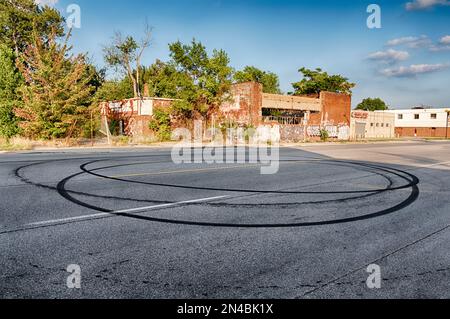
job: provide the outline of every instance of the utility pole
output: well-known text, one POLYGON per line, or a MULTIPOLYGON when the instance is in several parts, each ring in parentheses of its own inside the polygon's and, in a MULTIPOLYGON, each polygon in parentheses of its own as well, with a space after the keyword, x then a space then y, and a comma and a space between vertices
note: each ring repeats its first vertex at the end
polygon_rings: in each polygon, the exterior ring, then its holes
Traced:
POLYGON ((449 133, 448 135, 449 128, 450 114, 450 110, 446 110, 447 115, 446 130, 446 139, 450 138, 449 137, 449 133))
POLYGON ((93 110, 91 110, 90 113, 90 127, 91 135, 90 133, 91 141, 91 145, 93 148, 94 144, 94 138, 93 121, 93 110))

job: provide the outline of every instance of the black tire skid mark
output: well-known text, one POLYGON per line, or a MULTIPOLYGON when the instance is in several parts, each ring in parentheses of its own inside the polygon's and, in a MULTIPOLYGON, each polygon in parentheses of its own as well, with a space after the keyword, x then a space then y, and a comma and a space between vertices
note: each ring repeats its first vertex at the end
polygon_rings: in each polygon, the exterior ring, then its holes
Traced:
MULTIPOLYGON (((58 191, 59 188, 48 185, 34 182, 27 178, 21 175, 21 171, 27 168, 32 167, 38 165, 48 164, 54 162, 58 162, 59 160, 53 161, 48 161, 30 164, 28 165, 22 166, 14 170, 14 176, 22 182, 29 185, 36 187, 54 191, 58 191)), ((132 198, 122 197, 103 195, 98 195, 90 193, 83 192, 71 190, 67 190, 66 192, 82 196, 97 198, 109 199, 114 200, 121 200, 133 202, 151 203, 164 204, 169 204, 172 203, 167 201, 149 200, 144 200, 132 198)), ((92 164, 103 160, 95 160, 88 163, 92 164)), ((150 163, 167 163, 165 162, 147 162, 150 163)), ((76 174, 77 176, 85 174, 80 172, 80 174, 76 174)))
MULTIPOLYGON (((354 162, 346 162, 344 163, 369 167, 375 169, 379 169, 395 175, 411 183, 402 187, 389 189, 388 191, 412 187, 412 193, 405 201, 391 208, 372 214, 344 219, 338 220, 309 223, 281 224, 242 224, 210 223, 205 223, 173 220, 161 219, 131 214, 120 213, 120 214, 115 213, 111 210, 87 204, 72 197, 67 193, 72 193, 81 195, 105 198, 105 196, 99 196, 87 193, 78 192, 65 190, 65 184, 71 179, 75 177, 87 173, 83 171, 68 177, 59 182, 57 188, 46 185, 35 183, 21 176, 19 172, 23 169, 36 165, 37 163, 20 167, 15 170, 15 175, 24 182, 38 187, 42 187, 53 190, 57 190, 60 195, 69 200, 77 204, 94 210, 112 214, 114 215, 150 221, 177 224, 200 226, 227 227, 264 228, 270 227, 271 228, 300 227, 325 225, 350 222, 367 219, 389 214, 404 208, 416 201, 420 193, 418 186, 420 181, 417 177, 404 171, 376 165, 365 164, 354 162), (395 172, 403 173, 411 178, 409 179, 395 172)), ((88 165, 98 162, 112 159, 100 159, 83 164, 84 168, 88 165)), ((271 190, 266 193, 273 193, 271 190)), ((341 163, 344 161, 334 161, 341 163)), ((112 199, 122 199, 114 197, 112 199)), ((55 161, 48 161, 47 163, 55 161)), ((136 199, 129 199, 134 201, 136 199)), ((37 164, 43 164, 42 162, 37 164)), ((378 194, 380 191, 376 191, 378 194)))
MULTIPOLYGON (((366 220, 391 214, 407 207, 413 204, 418 199, 420 192, 418 185, 420 181, 417 177, 405 171, 377 165, 352 162, 345 163, 356 165, 363 166, 384 171, 397 176, 410 183, 404 186, 390 189, 389 191, 412 188, 410 196, 404 201, 393 207, 369 214, 365 215, 348 218, 326 221, 305 223, 267 224, 242 224, 220 223, 197 222, 180 220, 157 218, 127 213, 116 213, 111 210, 87 204, 72 197, 65 190, 65 186, 68 181, 75 177, 84 173, 90 173, 86 168, 90 163, 82 165, 83 172, 67 177, 58 184, 58 192, 65 198, 79 205, 95 210, 108 213, 118 216, 147 221, 170 224, 196 226, 235 228, 281 228, 306 227, 332 225, 347 223, 366 220), (408 176, 406 177, 400 174, 408 176)), ((272 190, 265 193, 274 193, 272 190)), ((336 161, 341 163, 345 161, 336 161)), ((151 186, 155 183, 149 183, 151 186)), ((375 191, 377 194, 381 191, 375 191)), ((192 206, 197 204, 188 204, 192 206)), ((234 191, 227 190, 234 193, 234 191)), ((101 168, 96 169, 100 170, 101 168)))
MULTIPOLYGON (((294 206, 296 207, 304 205, 322 204, 338 202, 346 202, 346 201, 362 199, 374 196, 380 193, 381 191, 375 190, 366 195, 360 196, 326 200, 305 202, 297 202, 293 203, 289 202, 281 202, 266 204, 241 204, 219 203, 207 203, 185 204, 188 205, 202 206, 201 205, 207 206, 218 207, 233 207, 237 208, 244 207, 273 207, 277 206, 290 207, 294 206)), ((89 170, 85 168, 93 163, 87 163, 80 166, 80 169, 87 173, 95 176, 100 178, 104 178, 116 180, 117 178, 92 173, 96 171, 127 166, 131 166, 134 164, 119 165, 115 165, 97 168, 89 170)), ((389 182, 387 188, 382 190, 383 191, 390 190, 392 189, 393 181, 390 177, 385 174, 372 170, 364 170, 383 177, 389 182)), ((333 191, 326 194, 335 194, 333 191)), ((274 193, 271 191, 267 191, 267 193, 274 193)), ((125 182, 124 180, 120 180, 121 182, 125 182)), ((349 165, 343 165, 349 167, 349 165)), ((241 197, 247 197, 246 195, 241 197)))
MULTIPOLYGON (((297 191, 287 191, 265 190, 239 189, 205 187, 201 187, 184 185, 157 183, 146 182, 126 179, 116 177, 112 177, 100 174, 94 172, 104 168, 99 168, 91 170, 85 168, 92 163, 87 163, 80 166, 80 169, 87 174, 102 178, 121 182, 139 184, 153 186, 186 189, 201 190, 227 192, 239 193, 284 194, 303 194, 307 195, 344 194, 358 194, 377 193, 397 190, 406 189, 411 187, 410 183, 398 187, 375 190, 344 191, 329 191, 317 192, 309 191, 305 192, 297 191)), ((329 162, 333 164, 339 163, 350 164, 371 167, 369 166, 354 162, 338 161, 324 160, 321 162, 329 162)), ((116 168, 122 165, 116 165, 114 166, 109 166, 106 168, 116 168)), ((400 177, 410 182, 408 179, 403 178, 403 176, 397 175, 400 177)), ((379 169, 383 167, 373 167, 371 168, 379 169)), ((384 170, 384 171, 392 174, 391 171, 384 170)), ((279 161, 282 162, 292 162, 292 161, 279 161)), ((314 163, 318 163, 316 160, 314 163)), ((300 161, 293 161, 296 162, 300 161)))
MULTIPOLYGON (((29 161, 22 161, 30 164, 18 167, 13 172, 14 176, 24 183, 35 187, 42 188, 54 191, 58 191, 57 187, 55 187, 31 181, 20 174, 21 171, 27 168, 39 165, 43 165, 57 162, 78 161, 92 158, 80 157, 75 158, 51 160, 29 161)), ((82 196, 115 200, 121 200, 133 202, 165 204, 169 204, 174 203, 169 201, 151 200, 144 200, 135 198, 101 195, 70 190, 64 190, 67 192, 82 196)), ((146 155, 124 156, 117 156, 106 158, 101 158, 85 163, 88 165, 104 161, 116 161, 133 158, 162 157, 170 157, 170 154, 157 154, 153 155, 146 155)), ((122 167, 146 164, 152 164, 169 163, 166 161, 147 161, 138 163, 124 164, 118 165, 122 167)), ((319 158, 300 156, 289 156, 292 157, 306 159, 317 159, 319 158)), ((106 167, 100 169, 114 168, 119 166, 115 165, 114 166, 106 167)), ((71 177, 75 178, 76 176, 71 177)))

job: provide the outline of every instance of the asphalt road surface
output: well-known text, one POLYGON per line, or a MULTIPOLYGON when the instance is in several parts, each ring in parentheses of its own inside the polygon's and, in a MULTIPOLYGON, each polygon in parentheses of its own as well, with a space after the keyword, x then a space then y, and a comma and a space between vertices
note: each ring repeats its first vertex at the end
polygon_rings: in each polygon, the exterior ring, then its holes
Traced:
POLYGON ((320 146, 280 149, 280 171, 274 175, 260 175, 260 164, 174 164, 167 149, 69 151, 65 152, 6 154, 0 155, 0 298, 450 298, 450 143, 413 141, 402 143, 320 146), (79 265, 81 272, 81 289, 68 289, 68 265, 79 265), (377 264, 381 271, 381 288, 369 289, 367 266, 377 264))

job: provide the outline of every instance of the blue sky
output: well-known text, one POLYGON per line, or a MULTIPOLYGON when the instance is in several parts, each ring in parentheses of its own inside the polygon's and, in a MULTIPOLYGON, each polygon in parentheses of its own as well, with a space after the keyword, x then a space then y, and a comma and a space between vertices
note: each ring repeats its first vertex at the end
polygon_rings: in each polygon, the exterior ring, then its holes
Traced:
POLYGON ((238 69, 250 64, 279 74, 283 92, 291 91, 291 83, 300 80, 299 68, 304 66, 310 68, 320 67, 329 72, 342 74, 358 84, 354 91, 353 103, 357 104, 364 97, 381 97, 393 108, 406 108, 423 104, 438 107, 450 107, 450 0, 324 0, 162 0, 158 1, 140 0, 37 0, 43 2, 52 2, 65 14, 68 4, 75 3, 81 7, 81 28, 75 30, 72 41, 76 50, 80 52, 88 52, 98 66, 103 66, 102 46, 110 40, 115 30, 140 37, 146 20, 154 27, 154 37, 152 46, 146 53, 144 64, 151 64, 156 58, 168 60, 168 43, 178 40, 188 42, 194 37, 206 45, 209 50, 216 48, 224 49, 230 56, 232 66, 238 69), (382 29, 369 29, 366 22, 369 15, 366 10, 370 3, 378 4, 381 8, 382 29))

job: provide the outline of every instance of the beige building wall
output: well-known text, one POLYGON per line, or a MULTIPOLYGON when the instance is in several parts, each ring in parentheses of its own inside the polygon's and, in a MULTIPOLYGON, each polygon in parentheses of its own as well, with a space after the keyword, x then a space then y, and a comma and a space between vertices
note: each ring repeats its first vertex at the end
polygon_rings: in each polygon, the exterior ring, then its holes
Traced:
POLYGON ((263 93, 262 108, 273 109, 294 110, 305 111, 322 112, 321 98, 314 98, 295 96, 288 96, 276 94, 271 94, 263 93))
POLYGON ((395 138, 395 115, 388 113, 369 112, 363 111, 352 111, 351 116, 351 139, 355 140, 360 139, 388 139, 395 138))

